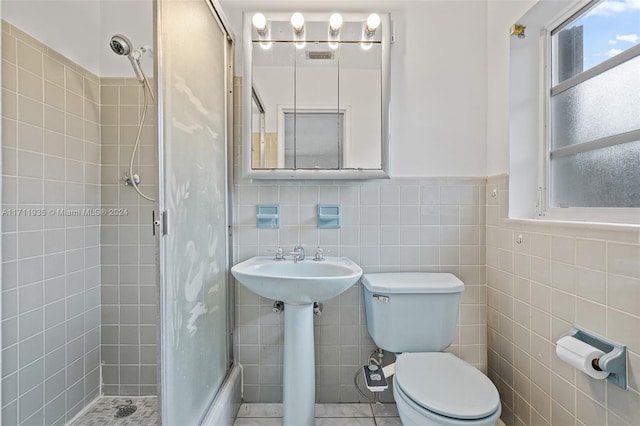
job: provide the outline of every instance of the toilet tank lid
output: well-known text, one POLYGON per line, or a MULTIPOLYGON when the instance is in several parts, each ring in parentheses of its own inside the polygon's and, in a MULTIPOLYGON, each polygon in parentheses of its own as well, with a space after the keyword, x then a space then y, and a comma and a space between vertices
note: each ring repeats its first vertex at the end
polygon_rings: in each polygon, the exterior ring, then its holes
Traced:
POLYGON ((395 273, 371 273, 363 274, 361 282, 370 292, 391 293, 458 293, 464 290, 464 283, 454 275, 450 273, 408 272, 397 272, 395 273))

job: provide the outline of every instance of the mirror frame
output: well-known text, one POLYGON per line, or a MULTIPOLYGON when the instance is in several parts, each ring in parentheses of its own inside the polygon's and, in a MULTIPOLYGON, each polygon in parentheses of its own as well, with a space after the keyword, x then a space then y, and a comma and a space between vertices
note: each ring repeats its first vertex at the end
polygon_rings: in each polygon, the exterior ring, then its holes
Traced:
MULTIPOLYGON (((243 178, 254 179, 389 179, 389 171, 390 143, 390 74, 391 63, 390 50, 393 31, 391 25, 390 13, 379 13, 381 20, 381 118, 381 169, 257 169, 252 169, 251 140, 252 99, 253 91, 252 54, 253 46, 252 17, 255 12, 244 12, 243 21, 243 63, 244 72, 242 90, 242 161, 243 178)), ((344 14, 346 20, 353 14, 344 14)), ((364 12, 358 15, 365 16, 364 12)), ((308 15, 318 15, 312 13, 308 15)))

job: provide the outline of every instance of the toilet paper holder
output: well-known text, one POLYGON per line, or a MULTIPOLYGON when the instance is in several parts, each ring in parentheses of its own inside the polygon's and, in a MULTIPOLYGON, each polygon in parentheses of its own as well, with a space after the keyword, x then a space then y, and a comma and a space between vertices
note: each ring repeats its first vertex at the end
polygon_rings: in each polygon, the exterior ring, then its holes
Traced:
POLYGON ((610 373, 607 379, 616 385, 625 390, 627 389, 627 355, 626 346, 599 335, 591 331, 575 325, 573 325, 572 329, 567 333, 559 337, 570 336, 597 348, 606 353, 598 360, 598 367, 603 370, 610 373))

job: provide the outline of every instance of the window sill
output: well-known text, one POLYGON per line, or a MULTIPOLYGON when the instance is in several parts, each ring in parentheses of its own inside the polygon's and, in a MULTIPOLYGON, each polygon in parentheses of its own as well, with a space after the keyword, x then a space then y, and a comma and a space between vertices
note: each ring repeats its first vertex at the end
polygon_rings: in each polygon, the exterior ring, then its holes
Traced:
POLYGON ((509 218, 505 219, 506 223, 520 224, 555 225, 580 228, 589 228, 607 230, 628 230, 633 231, 640 230, 640 224, 626 223, 603 222, 597 221, 575 220, 568 220, 552 218, 533 218, 529 219, 517 218, 509 218))

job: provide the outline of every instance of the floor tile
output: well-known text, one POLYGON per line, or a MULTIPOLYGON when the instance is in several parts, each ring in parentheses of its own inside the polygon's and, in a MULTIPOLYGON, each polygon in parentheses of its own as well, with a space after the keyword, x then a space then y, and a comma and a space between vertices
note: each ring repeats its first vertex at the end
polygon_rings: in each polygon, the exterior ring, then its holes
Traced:
POLYGON ((243 418, 237 418, 234 423, 234 426, 282 426, 282 418, 253 418, 245 417, 243 418))
POLYGON ((374 417, 398 417, 399 415, 397 409, 396 404, 392 403, 386 403, 384 404, 371 404, 373 411, 374 417))
POLYGON ((324 418, 328 417, 335 418, 370 417, 373 417, 373 413, 370 404, 363 403, 355 404, 342 403, 340 404, 316 404, 316 418, 324 418))
POLYGON ((157 397, 100 397, 89 407, 85 413, 74 421, 70 426, 119 426, 130 425, 143 426, 158 425, 157 402, 157 397), (118 406, 128 404, 128 400, 132 400, 132 405, 136 405, 136 410, 131 415, 121 418, 115 418, 114 415, 118 410, 118 406))
POLYGON ((401 423, 400 417, 381 417, 375 419, 376 423, 377 426, 402 426, 402 421, 401 423))
POLYGON ((283 415, 282 404, 270 403, 245 403, 247 404, 242 404, 238 412, 237 417, 252 417, 267 418, 282 417, 283 415))
POLYGON ((377 426, 373 418, 316 418, 316 422, 315 426, 377 426))

